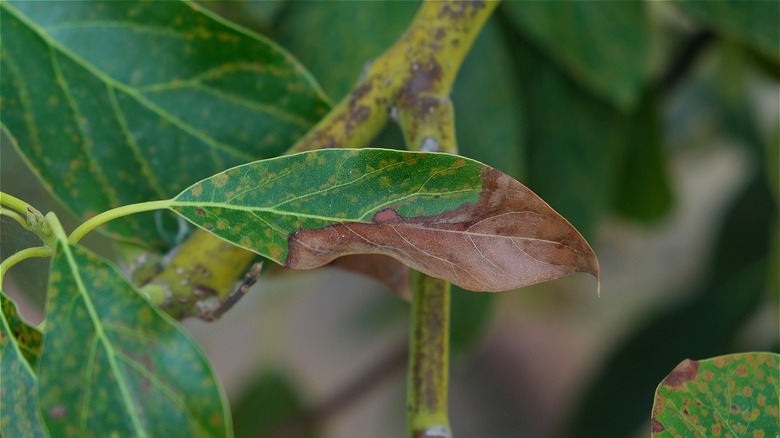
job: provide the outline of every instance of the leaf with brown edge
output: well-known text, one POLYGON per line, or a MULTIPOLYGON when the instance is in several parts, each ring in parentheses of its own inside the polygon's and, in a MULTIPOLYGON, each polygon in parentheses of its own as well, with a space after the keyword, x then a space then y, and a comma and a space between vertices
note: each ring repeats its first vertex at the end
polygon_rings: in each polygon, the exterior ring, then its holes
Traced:
POLYGON ((310 269, 325 265, 342 256, 358 254, 377 254, 390 256, 417 270, 473 291, 500 291, 513 289, 553 279, 576 272, 586 272, 598 277, 598 262, 590 246, 570 224, 530 190, 504 173, 471 159, 448 154, 409 152, 379 149, 328 149, 263 160, 233 168, 197 183, 172 200, 170 207, 196 225, 226 240, 294 269, 310 269))
POLYGON ((780 355, 773 353, 746 353, 722 356, 700 361, 684 360, 660 383, 656 391, 651 420, 651 432, 653 437, 688 437, 725 436, 776 437, 780 431, 778 412, 778 399, 780 355))

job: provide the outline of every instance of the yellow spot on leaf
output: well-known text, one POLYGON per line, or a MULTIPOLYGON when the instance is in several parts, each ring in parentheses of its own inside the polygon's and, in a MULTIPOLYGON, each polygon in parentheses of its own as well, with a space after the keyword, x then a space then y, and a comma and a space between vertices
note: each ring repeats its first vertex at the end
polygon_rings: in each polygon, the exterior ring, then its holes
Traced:
POLYGON ((191 190, 192 196, 197 197, 201 196, 203 190, 203 186, 201 183, 197 183, 199 184, 194 185, 191 190))
POLYGON ((229 178, 227 174, 223 173, 216 175, 212 178, 212 182, 215 187, 220 188, 224 186, 227 182, 229 178))

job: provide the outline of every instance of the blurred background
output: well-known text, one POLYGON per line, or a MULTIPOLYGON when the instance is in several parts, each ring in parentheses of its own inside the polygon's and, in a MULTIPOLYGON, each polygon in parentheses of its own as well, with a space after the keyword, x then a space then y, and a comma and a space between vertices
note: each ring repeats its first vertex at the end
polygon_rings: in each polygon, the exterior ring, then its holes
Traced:
MULTIPOLYGON (((776 2, 504 2, 487 24, 461 69, 453 92, 460 152, 505 171, 530 187, 578 228, 595 249, 602 269, 600 297, 593 278, 577 275, 517 291, 495 294, 453 291, 452 354, 450 401, 452 429, 458 437, 647 437, 653 393, 660 380, 685 358, 699 359, 736 352, 778 350, 778 146, 780 142, 780 5, 776 2)), ((230 397, 238 437, 399 437, 405 433, 405 371, 408 304, 374 281, 333 269, 267 277, 218 323, 185 322, 210 355, 230 397)), ((205 7, 277 42, 305 65, 335 103, 351 89, 364 65, 391 45, 403 32, 420 4, 416 2, 311 2, 280 0, 204 2, 205 7)), ((55 210, 70 230, 78 223, 45 192, 4 137, 1 143, 2 189, 44 210, 55 210)), ((46 285, 47 260, 27 260, 9 273, 5 286, 31 321, 40 321, 46 285)), ((2 220, 2 257, 36 243, 5 216, 2 220)), ((401 148, 404 144, 396 126, 389 126, 371 146, 401 148)), ((111 243, 97 235, 84 242, 110 256, 111 243)))

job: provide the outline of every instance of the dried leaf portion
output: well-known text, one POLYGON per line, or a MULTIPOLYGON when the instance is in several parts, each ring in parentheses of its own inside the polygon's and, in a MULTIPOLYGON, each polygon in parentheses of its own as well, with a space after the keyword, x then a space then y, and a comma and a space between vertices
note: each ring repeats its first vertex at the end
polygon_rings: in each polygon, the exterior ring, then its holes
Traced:
POLYGON ((234 168, 197 183, 172 201, 171 207, 193 223, 227 240, 265 256, 293 269, 309 269, 319 267, 345 255, 366 254, 387 255, 415 269, 473 291, 503 291, 542 282, 575 272, 586 272, 598 277, 598 264, 594 253, 582 236, 562 217, 526 187, 502 172, 475 161, 455 155, 406 152, 376 149, 355 150, 330 149, 265 160, 234 168))
POLYGON ((499 291, 521 287, 560 277, 575 272, 587 272, 597 276, 598 269, 592 250, 574 228, 532 192, 510 177, 494 169, 486 168, 483 176, 484 182, 479 201, 434 216, 402 217, 390 206, 374 214, 373 223, 343 223, 319 229, 302 229, 290 236, 288 256, 284 265, 297 270, 317 267, 345 254, 385 254, 397 259, 417 270, 474 291, 499 291))

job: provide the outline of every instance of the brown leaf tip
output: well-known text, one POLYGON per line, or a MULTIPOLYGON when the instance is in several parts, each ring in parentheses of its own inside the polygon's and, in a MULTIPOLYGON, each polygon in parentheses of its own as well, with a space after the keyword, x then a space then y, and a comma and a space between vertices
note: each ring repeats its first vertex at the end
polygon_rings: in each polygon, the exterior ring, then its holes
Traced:
POLYGON ((501 291, 515 289, 577 272, 589 273, 598 278, 598 264, 593 250, 574 227, 529 189, 500 171, 487 167, 482 172, 482 185, 477 202, 464 202, 458 207, 429 216, 406 217, 399 215, 396 204, 375 212, 371 222, 343 222, 316 229, 301 229, 288 236, 288 253, 284 263, 292 269, 309 269, 324 265, 341 256, 357 254, 380 254, 392 257, 408 266, 435 277, 443 278, 463 288, 474 291, 501 291))
POLYGON ((683 360, 676 368, 669 373, 662 383, 668 387, 675 388, 680 386, 694 379, 696 376, 700 365, 698 361, 695 361, 688 359, 683 360))

